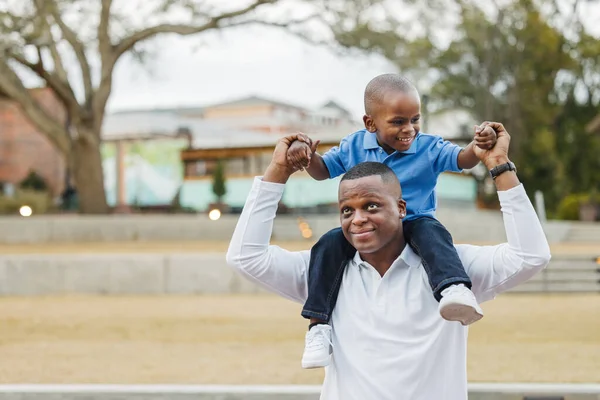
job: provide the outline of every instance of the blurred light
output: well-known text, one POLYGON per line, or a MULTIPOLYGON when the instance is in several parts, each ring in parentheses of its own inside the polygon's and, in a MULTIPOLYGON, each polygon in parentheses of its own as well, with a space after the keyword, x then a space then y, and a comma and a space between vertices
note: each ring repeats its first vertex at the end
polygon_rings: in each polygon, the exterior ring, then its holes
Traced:
POLYGON ((311 229, 309 228, 304 228, 306 229, 302 229, 301 233, 303 238, 308 239, 310 239, 312 237, 313 233, 311 229))
POLYGON ((26 205, 22 206, 21 206, 19 210, 20 215, 24 217, 28 217, 32 215, 33 211, 31 207, 26 205))
POLYGON ((600 258, 599 256, 596 260, 596 264, 600 265, 600 258))
POLYGON ((302 230, 310 228, 309 227, 308 223, 304 222, 303 222, 299 224, 299 228, 302 230))
POLYGON ((208 215, 210 220, 214 221, 218 220, 221 216, 221 214, 220 210, 216 209, 214 209, 210 211, 208 215))

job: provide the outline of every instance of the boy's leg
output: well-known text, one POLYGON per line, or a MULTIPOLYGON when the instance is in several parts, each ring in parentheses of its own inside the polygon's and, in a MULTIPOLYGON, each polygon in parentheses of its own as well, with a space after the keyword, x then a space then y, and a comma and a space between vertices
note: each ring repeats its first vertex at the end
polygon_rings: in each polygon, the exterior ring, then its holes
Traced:
POLYGON ((331 338, 331 329, 328 323, 338 295, 344 268, 349 259, 354 256, 355 250, 346 240, 340 228, 336 228, 323 235, 317 243, 312 247, 308 275, 308 296, 302 311, 302 316, 310 320, 309 330, 306 335, 305 349, 302 359, 302 367, 307 368, 325 367, 329 362, 331 338))
POLYGON ((470 290, 472 283, 465 270, 453 244, 451 235, 441 223, 434 218, 426 217, 422 217, 404 222, 404 232, 406 241, 422 259, 435 299, 440 302, 440 312, 445 319, 460 321, 465 326, 482 318, 483 314, 473 294, 470 290))
POLYGON ((308 296, 303 308, 301 315, 305 318, 320 321, 324 323, 328 323, 339 292, 343 270, 346 264, 354 255, 356 250, 348 243, 343 234, 341 228, 336 228, 331 230, 321 237, 317 243, 312 247, 309 264, 308 277, 308 296))

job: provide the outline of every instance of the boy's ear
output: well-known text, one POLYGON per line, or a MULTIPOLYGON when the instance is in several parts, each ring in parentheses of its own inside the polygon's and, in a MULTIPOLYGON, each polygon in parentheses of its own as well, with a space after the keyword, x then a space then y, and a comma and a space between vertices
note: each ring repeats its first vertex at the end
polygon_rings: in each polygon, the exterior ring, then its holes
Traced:
POLYGON ((364 115, 363 118, 364 125, 366 129, 370 132, 376 132, 376 129, 373 118, 369 115, 364 115))

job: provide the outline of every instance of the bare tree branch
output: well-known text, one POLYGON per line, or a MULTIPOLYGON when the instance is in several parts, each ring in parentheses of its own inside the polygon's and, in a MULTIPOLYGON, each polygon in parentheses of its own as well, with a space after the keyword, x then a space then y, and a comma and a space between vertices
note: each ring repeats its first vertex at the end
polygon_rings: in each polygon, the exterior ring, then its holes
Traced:
POLYGON ((85 51, 85 46, 77 37, 76 33, 63 22, 58 6, 54 0, 35 0, 39 2, 41 7, 49 7, 50 12, 55 22, 60 28, 64 38, 67 40, 73 49, 78 60, 82 74, 83 80, 86 104, 93 95, 93 87, 91 75, 91 70, 85 51))
MULTIPOLYGON (((46 8, 40 8, 41 3, 36 3, 36 7, 39 18, 42 25, 42 30, 45 32, 43 44, 36 46, 40 51, 42 46, 48 47, 53 61, 55 72, 61 80, 67 83, 69 82, 67 73, 64 67, 61 56, 58 50, 55 39, 52 33, 52 29, 48 21, 48 16, 46 8)), ((40 63, 43 57, 40 54, 40 63)))
POLYGON ((105 57, 109 57, 112 50, 112 44, 110 40, 109 29, 111 10, 112 0, 102 0, 102 6, 100 14, 100 21, 98 27, 99 52, 103 63, 105 57))
POLYGON ((33 97, 27 88, 26 89, 17 75, 3 59, 0 59, 0 89, 8 95, 8 97, 18 103, 25 114, 28 118, 40 131, 44 132, 52 143, 67 157, 70 151, 70 144, 64 127, 46 112, 33 97))
POLYGON ((74 107, 78 107, 78 102, 68 83, 62 81, 58 75, 47 71, 44 67, 40 57, 38 63, 32 63, 22 56, 17 54, 11 54, 11 58, 27 68, 36 74, 45 81, 48 85, 62 101, 67 108, 71 109, 74 107))
POLYGON ((184 36, 198 33, 219 27, 219 23, 223 20, 234 18, 248 13, 265 4, 273 4, 280 0, 257 0, 245 8, 229 12, 213 17, 207 23, 197 26, 190 26, 171 24, 163 24, 141 30, 123 39, 116 46, 115 54, 117 58, 130 49, 137 43, 161 33, 174 33, 184 36))
MULTIPOLYGON (((61 57, 56 45, 54 38, 50 34, 51 38, 48 46, 53 62, 55 71, 60 79, 66 82, 69 82, 68 77, 66 70, 63 65, 61 57)), ((51 27, 48 27, 49 32, 51 27)))

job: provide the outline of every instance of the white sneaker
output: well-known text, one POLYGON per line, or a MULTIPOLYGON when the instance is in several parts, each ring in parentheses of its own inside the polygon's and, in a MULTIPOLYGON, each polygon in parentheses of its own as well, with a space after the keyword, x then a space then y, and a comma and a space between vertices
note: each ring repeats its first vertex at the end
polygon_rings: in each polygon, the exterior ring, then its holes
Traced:
POLYGON ((302 367, 306 369, 324 367, 329 365, 331 352, 331 326, 327 324, 319 324, 314 326, 306 333, 305 340, 305 347, 302 359, 302 367))
POLYGON ((479 320, 483 317, 483 312, 478 303, 472 291, 462 284, 452 285, 442 291, 442 298, 439 304, 439 311, 442 317, 449 321, 459 321, 463 325, 469 325, 479 320))

